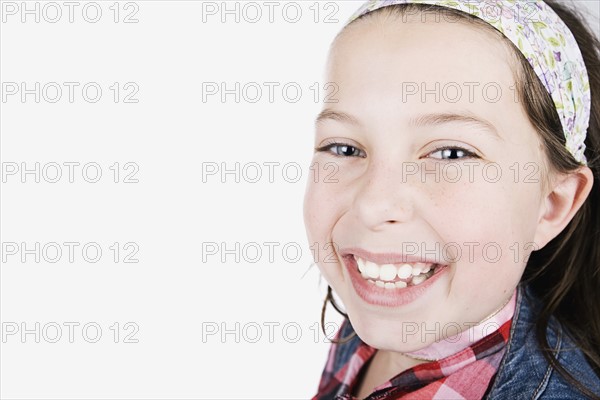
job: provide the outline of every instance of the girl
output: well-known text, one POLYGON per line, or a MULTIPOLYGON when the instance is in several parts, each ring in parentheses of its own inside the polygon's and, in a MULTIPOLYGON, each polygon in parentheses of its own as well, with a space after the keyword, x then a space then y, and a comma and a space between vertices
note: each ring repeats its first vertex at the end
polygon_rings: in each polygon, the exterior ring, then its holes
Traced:
POLYGON ((348 313, 332 345, 315 399, 431 399, 600 398, 600 270, 600 157, 600 44, 575 12, 553 1, 489 0, 390 0, 366 2, 333 42, 327 66, 328 81, 337 84, 337 94, 317 118, 314 165, 329 172, 334 165, 335 176, 308 185, 305 200, 305 221, 309 241, 331 253, 316 261, 329 286, 323 314, 329 300, 340 313, 333 291, 348 313))

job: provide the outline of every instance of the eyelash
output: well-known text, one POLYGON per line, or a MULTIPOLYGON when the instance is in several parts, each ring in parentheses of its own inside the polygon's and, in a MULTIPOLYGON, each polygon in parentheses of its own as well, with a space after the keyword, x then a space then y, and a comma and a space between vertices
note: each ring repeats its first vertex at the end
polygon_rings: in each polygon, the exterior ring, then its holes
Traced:
MULTIPOLYGON (((442 152, 446 150, 455 150, 462 151, 465 155, 465 156, 458 159, 459 160, 473 158, 479 159, 480 157, 476 154, 469 150, 460 146, 445 146, 436 149, 428 154, 429 155, 439 152, 442 152)), ((457 159, 437 159, 447 161, 455 160, 457 159)))
MULTIPOLYGON (((337 146, 344 147, 342 146, 350 147, 354 149, 364 153, 362 150, 355 146, 346 143, 336 142, 332 142, 324 145, 320 147, 315 149, 318 152, 330 152, 336 157, 346 158, 357 157, 366 158, 366 156, 346 156, 331 152, 331 150, 337 146)), ((427 154, 429 155, 447 150, 456 150, 460 151, 464 153, 464 157, 459 158, 458 160, 473 158, 479 159, 480 157, 476 154, 471 151, 459 146, 446 146, 438 148, 427 154)), ((451 158, 449 159, 437 159, 440 160, 446 160, 444 161, 457 160, 451 158)))
POLYGON ((352 148, 359 151, 360 152, 364 153, 364 151, 355 146, 346 143, 336 142, 331 142, 315 149, 318 152, 329 152, 335 157, 346 158, 355 157, 366 158, 366 154, 365 156, 346 156, 331 152, 332 148, 339 146, 339 147, 343 147, 343 146, 352 148))

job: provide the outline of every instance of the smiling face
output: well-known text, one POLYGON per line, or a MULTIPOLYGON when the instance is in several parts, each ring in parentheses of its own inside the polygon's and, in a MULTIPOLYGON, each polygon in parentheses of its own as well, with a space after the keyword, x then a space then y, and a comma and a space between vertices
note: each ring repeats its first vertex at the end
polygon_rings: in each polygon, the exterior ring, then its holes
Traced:
POLYGON ((318 179, 309 181, 305 199, 305 222, 310 244, 318 243, 318 267, 342 302, 358 335, 368 344, 379 349, 403 352, 413 351, 472 326, 500 308, 512 294, 521 277, 532 242, 545 245, 535 232, 544 210, 543 157, 539 138, 515 96, 514 64, 508 48, 495 35, 464 23, 421 21, 420 15, 406 20, 373 16, 350 25, 332 46, 327 73, 327 82, 333 82, 340 88, 335 97, 339 102, 326 104, 316 126, 314 165, 321 169, 318 179))

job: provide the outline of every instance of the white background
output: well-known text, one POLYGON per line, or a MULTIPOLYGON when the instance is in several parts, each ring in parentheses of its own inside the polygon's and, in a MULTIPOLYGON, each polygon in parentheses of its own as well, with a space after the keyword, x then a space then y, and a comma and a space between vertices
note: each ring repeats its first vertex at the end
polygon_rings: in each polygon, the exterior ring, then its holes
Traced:
MULTIPOLYGON (((307 398, 314 395, 329 346, 317 326, 324 291, 305 236, 302 213, 303 191, 311 173, 313 121, 321 107, 322 89, 315 100, 314 83, 323 88, 323 70, 329 43, 361 2, 273 2, 271 22, 267 3, 255 3, 263 16, 252 24, 258 8, 228 1, 226 7, 240 12, 224 15, 222 2, 167 1, 97 2, 103 14, 95 24, 84 20, 95 18, 95 8, 77 1, 71 24, 66 4, 57 2, 63 16, 53 24, 57 8, 38 1, 40 22, 31 14, 21 21, 23 6, 34 10, 36 2, 2 2, 0 81, 33 88, 40 81, 40 103, 35 103, 35 95, 8 94, 4 85, 0 120, 2 169, 40 166, 40 182, 36 184, 34 175, 5 175, 1 193, 1 239, 3 243, 1 278, 1 398, 186 398, 307 398), (234 94, 203 97, 203 87, 212 83, 232 89, 253 82, 237 103, 234 94), (95 104, 83 98, 82 87, 91 81, 103 90, 95 104), (81 248, 87 243, 97 244, 103 252, 99 261, 85 260, 81 248), (209 166, 232 169, 240 162, 239 183, 234 173, 203 176, 209 166), (34 249, 36 241, 48 251, 38 262, 22 248, 34 249), (220 250, 240 248, 238 254, 210 254, 205 247, 213 242, 220 250), (93 167, 83 176, 82 165, 99 165, 102 175, 97 183, 86 182, 96 176, 93 167), (58 243, 64 253, 58 262, 49 262, 56 255, 50 243, 58 243), (71 263, 64 241, 78 243, 71 263), (51 81, 62 87, 62 96, 55 104, 48 101, 57 95, 51 81), (72 183, 65 162, 77 162, 72 183), (55 163, 62 166, 62 179, 50 184, 56 173, 55 163), (64 82, 75 82, 73 103, 64 82), (256 86, 262 87, 262 97, 255 103, 248 101, 257 96, 256 86), (134 250, 137 264, 123 261, 134 250), (258 164, 263 177, 252 184, 258 164), (276 85, 270 102, 268 81, 276 85), (129 172, 138 183, 124 183, 129 172), (69 338, 68 323, 73 323, 74 336, 69 338), (266 163, 273 163, 272 183, 266 163), (123 96, 137 90, 127 104, 123 96), (293 24, 298 6, 303 15, 293 24), (303 90, 297 102, 294 87, 303 90), (119 89, 119 100, 115 101, 115 81, 119 89), (124 23, 126 15, 139 22, 124 23), (95 327, 100 327, 102 336, 97 338, 95 327)), ((578 1, 598 32, 599 2, 578 1)), ((340 322, 333 311, 327 320, 340 322)))

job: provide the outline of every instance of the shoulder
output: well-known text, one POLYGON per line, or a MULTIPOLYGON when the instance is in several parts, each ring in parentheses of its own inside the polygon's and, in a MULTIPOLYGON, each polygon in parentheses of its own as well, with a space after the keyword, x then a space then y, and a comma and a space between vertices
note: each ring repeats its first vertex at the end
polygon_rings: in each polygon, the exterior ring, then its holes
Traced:
POLYGON ((329 399, 335 397, 344 386, 340 377, 344 375, 344 370, 362 342, 355 332, 348 319, 345 319, 339 329, 336 335, 335 340, 331 345, 327 361, 321 377, 317 395, 312 399, 329 399))
POLYGON ((333 345, 331 357, 333 362, 332 367, 332 371, 334 374, 338 371, 345 365, 346 365, 359 346, 362 342, 354 330, 349 320, 345 319, 341 325, 336 338, 337 341, 344 341, 340 343, 336 343, 333 345), (350 338, 345 342, 344 338, 350 338))
MULTIPOLYGON (((583 398, 585 397, 546 361, 536 339, 535 322, 540 306, 539 302, 527 287, 519 287, 517 303, 505 354, 498 369, 497 374, 488 394, 488 399, 544 399, 583 398)), ((584 355, 555 318, 551 318, 546 334, 548 342, 560 364, 581 382, 600 396, 600 380, 587 361, 584 355)))

